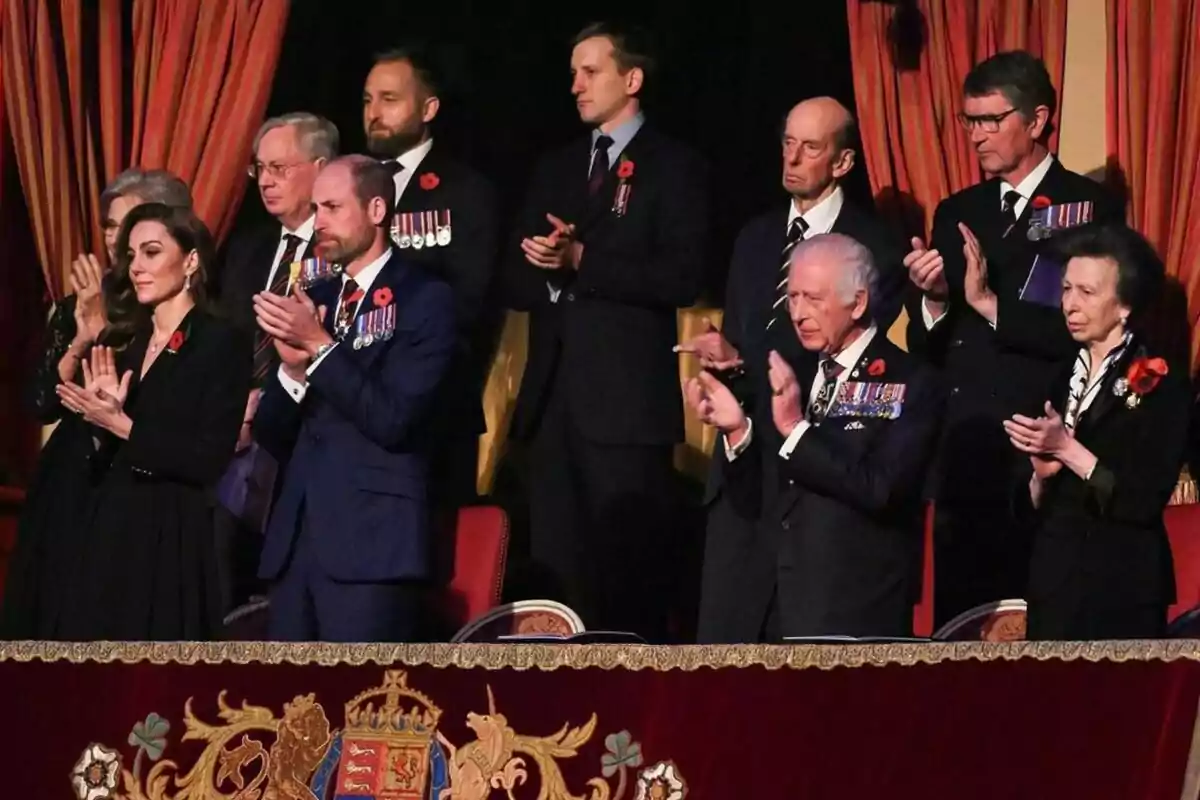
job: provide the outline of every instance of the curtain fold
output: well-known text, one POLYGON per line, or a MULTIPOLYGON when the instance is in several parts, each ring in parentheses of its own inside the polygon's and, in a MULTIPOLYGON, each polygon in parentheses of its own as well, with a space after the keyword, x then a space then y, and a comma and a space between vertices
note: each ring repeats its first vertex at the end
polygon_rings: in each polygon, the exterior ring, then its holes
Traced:
MULTIPOLYGON (((1128 193, 1130 223, 1154 244, 1166 262, 1167 274, 1177 280, 1182 293, 1178 310, 1186 306, 1190 352, 1196 354, 1200 343, 1196 322, 1200 305, 1200 226, 1194 221, 1200 213, 1200 0, 1108 0, 1107 141, 1110 155, 1109 176, 1128 193)), ((1164 313, 1176 310, 1173 302, 1164 313)), ((1170 330, 1162 333, 1173 340, 1170 330)))
POLYGON ((4 97, 11 128, 17 165, 31 220, 35 247, 49 295, 56 300, 63 295, 71 260, 81 252, 98 250, 101 239, 98 215, 98 193, 119 159, 121 127, 109 116, 99 114, 99 108, 120 108, 121 46, 92 47, 102 32, 120 26, 122 0, 27 0, 5 3, 0 28, 0 61, 5 74, 4 97))
POLYGON ((218 3, 189 0, 167 3, 156 0, 134 0, 132 15, 133 67, 131 99, 131 164, 172 170, 192 186, 196 211, 220 241, 230 230, 244 194, 245 172, 253 136, 265 113, 289 11, 289 0, 228 0, 218 3))
MULTIPOLYGON (((966 135, 955 118, 961 104, 961 84, 973 65, 1000 51, 1025 48, 1044 60, 1061 98, 1066 36, 1067 0, 918 0, 914 3, 919 19, 895 4, 849 0, 848 11, 856 103, 863 144, 863 158, 879 210, 913 235, 926 235, 939 200, 980 180, 980 171, 966 135)), ((1052 151, 1057 145, 1056 132, 1050 141, 1052 151)))

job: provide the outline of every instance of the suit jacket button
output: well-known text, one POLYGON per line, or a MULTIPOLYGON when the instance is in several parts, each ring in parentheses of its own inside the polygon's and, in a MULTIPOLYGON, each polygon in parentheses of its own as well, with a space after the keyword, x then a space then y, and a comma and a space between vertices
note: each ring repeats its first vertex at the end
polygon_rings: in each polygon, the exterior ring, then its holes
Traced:
POLYGON ((951 346, 956 347, 962 346, 963 342, 962 339, 956 339, 951 341, 951 346))
POLYGON ((790 521, 786 519, 782 521, 781 525, 782 529, 786 530, 790 529, 790 521))
POLYGON ((566 296, 567 301, 572 302, 576 299, 574 293, 569 292, 566 296))
POLYGON ((958 395, 960 390, 959 387, 953 387, 951 390, 951 394, 954 395, 958 395))

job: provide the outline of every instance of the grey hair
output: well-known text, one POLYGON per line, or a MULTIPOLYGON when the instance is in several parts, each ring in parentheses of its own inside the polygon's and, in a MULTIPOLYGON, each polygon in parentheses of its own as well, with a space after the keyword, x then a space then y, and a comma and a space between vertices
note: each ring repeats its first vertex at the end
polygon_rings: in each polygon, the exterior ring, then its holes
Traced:
POLYGON ((184 181, 169 171, 160 169, 144 170, 139 167, 132 167, 122 172, 105 188, 100 198, 101 217, 107 217, 112 202, 119 197, 134 196, 144 203, 160 203, 171 207, 192 208, 192 199, 190 189, 184 181))
POLYGON ((857 240, 844 234, 828 233, 803 240, 792 250, 791 261, 793 267, 801 258, 823 258, 841 266, 837 289, 840 299, 847 304, 853 304, 858 291, 866 291, 869 303, 877 288, 878 274, 871 251, 857 240))
POLYGON ((313 160, 320 159, 330 160, 338 156, 339 142, 339 132, 335 124, 323 117, 307 112, 292 112, 267 119, 260 127, 253 140, 252 152, 257 153, 262 138, 271 130, 289 126, 294 128, 302 150, 313 160))

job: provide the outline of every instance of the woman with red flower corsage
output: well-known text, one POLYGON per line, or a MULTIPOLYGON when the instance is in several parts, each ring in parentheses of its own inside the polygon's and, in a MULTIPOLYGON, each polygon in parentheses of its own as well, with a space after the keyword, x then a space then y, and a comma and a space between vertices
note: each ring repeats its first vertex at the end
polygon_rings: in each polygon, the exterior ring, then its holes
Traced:
MULTIPOLYGON (((252 356, 250 341, 236 327, 205 311, 204 279, 215 249, 207 228, 191 210, 150 203, 137 206, 126 215, 117 241, 118 260, 108 302, 108 323, 82 369, 82 383, 65 381, 56 388, 61 404, 86 425, 91 486, 88 506, 69 558, 57 559, 58 569, 35 576, 41 584, 55 587, 60 603, 50 636, 70 640, 206 639, 215 635, 220 618, 211 494, 233 451, 249 389, 252 356)), ((64 540, 50 534, 45 541, 64 540)))
POLYGON ((1013 446, 1030 457, 1032 475, 1019 500, 1035 530, 1029 582, 1027 638, 1069 640, 1155 638, 1166 634, 1166 609, 1175 597, 1171 552, 1161 517, 1180 476, 1188 433, 1191 395, 1186 371, 1150 353, 1137 331, 1147 308, 1163 289, 1163 263, 1140 234, 1121 226, 1090 225, 1068 231, 1054 241, 1065 267, 1062 306, 1068 329, 1081 349, 1054 387, 1041 417, 1015 416, 1003 424, 1013 446))

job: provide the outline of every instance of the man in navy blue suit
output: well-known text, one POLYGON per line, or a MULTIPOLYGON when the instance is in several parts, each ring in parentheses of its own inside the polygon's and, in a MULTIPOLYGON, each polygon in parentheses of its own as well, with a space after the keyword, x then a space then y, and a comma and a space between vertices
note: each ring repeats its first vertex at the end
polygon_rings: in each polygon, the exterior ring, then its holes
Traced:
POLYGON ((430 404, 451 360, 455 345, 454 301, 450 287, 402 259, 388 236, 394 201, 392 176, 385 166, 363 155, 335 159, 320 172, 313 189, 317 253, 344 270, 306 290, 299 283, 286 297, 263 292, 253 298, 258 324, 273 337, 282 362, 277 377, 265 390, 254 422, 254 438, 282 463, 288 463, 281 493, 268 526, 259 575, 271 583, 270 638, 295 641, 411 641, 416 635, 424 583, 432 566, 427 500, 430 404))

